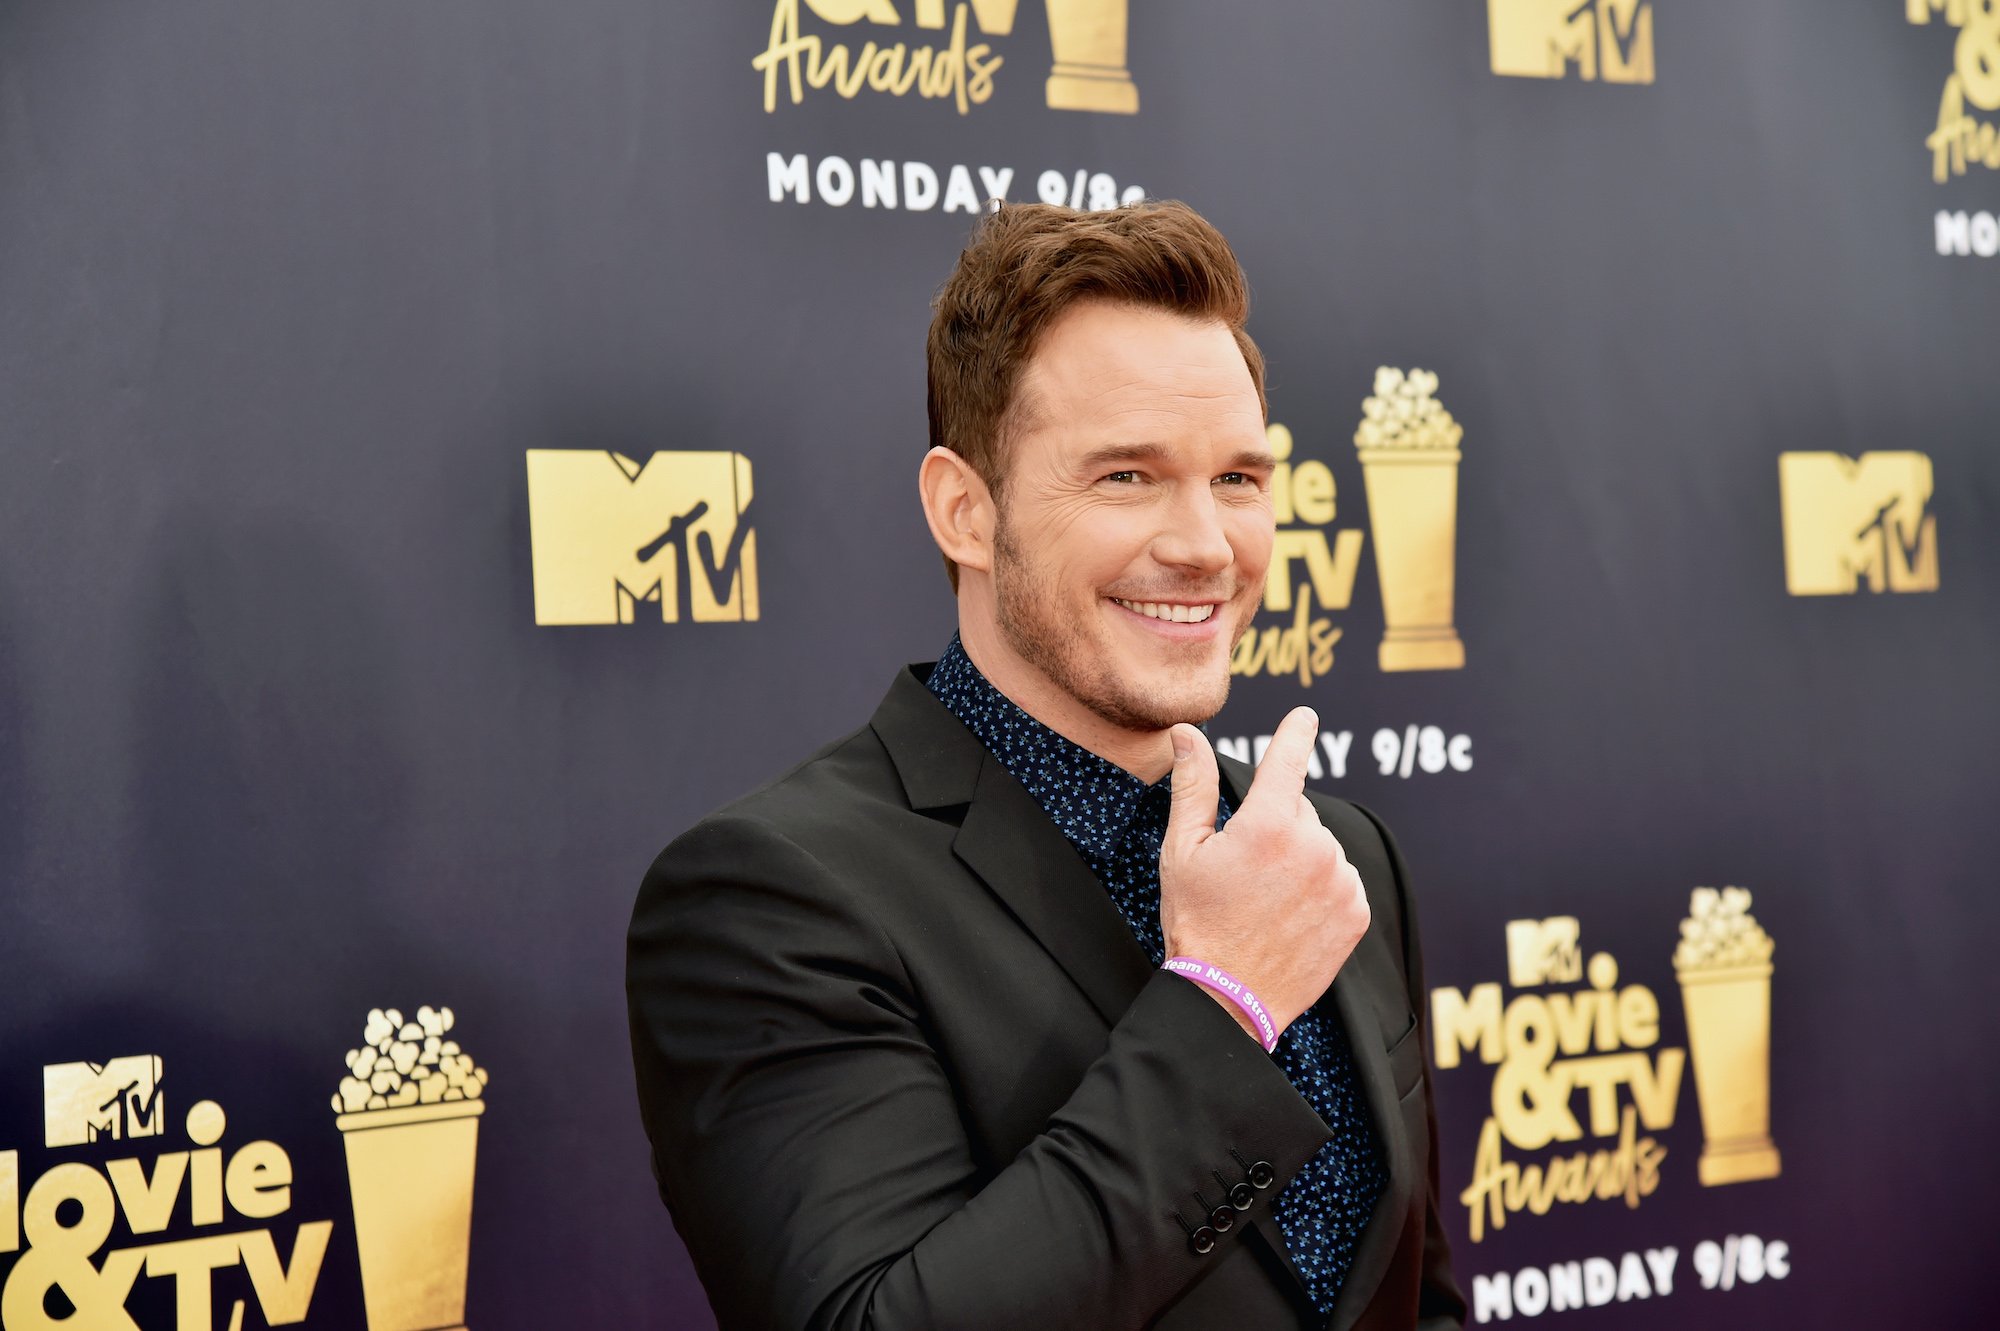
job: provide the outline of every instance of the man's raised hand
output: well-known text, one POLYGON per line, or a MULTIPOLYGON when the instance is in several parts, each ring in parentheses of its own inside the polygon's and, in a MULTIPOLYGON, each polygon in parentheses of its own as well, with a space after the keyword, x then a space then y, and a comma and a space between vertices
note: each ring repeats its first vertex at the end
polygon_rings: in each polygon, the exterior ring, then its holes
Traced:
POLYGON ((1160 855, 1161 917, 1167 956, 1188 956, 1226 970, 1255 992, 1281 1031, 1322 996, 1369 926, 1369 909, 1360 879, 1304 794, 1304 784, 1319 722, 1310 708, 1299 707, 1287 715, 1270 742, 1240 809, 1217 831, 1219 772, 1209 741, 1196 727, 1184 724, 1173 727, 1172 805, 1160 855))

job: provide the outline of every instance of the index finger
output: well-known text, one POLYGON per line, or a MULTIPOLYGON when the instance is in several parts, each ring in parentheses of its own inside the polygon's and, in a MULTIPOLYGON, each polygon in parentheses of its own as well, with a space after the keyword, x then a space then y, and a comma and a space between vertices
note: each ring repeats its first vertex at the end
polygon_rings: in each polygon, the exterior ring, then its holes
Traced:
POLYGON ((1301 797, 1319 727, 1317 715, 1311 708, 1302 706, 1292 710, 1280 724, 1255 772, 1251 787, 1244 800, 1244 812, 1267 809, 1273 813, 1289 816, 1296 808, 1301 797))

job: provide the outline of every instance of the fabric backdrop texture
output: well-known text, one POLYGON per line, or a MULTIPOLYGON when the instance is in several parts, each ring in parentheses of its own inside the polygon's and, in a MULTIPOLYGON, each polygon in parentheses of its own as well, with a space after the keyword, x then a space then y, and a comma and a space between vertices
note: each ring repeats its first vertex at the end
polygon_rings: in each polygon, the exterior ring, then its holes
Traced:
POLYGON ((624 925, 650 857, 697 818, 864 721, 902 662, 934 659, 954 628, 952 598, 916 506, 928 304, 988 201, 1186 199, 1225 232, 1251 277, 1279 471, 1277 557, 1214 741, 1249 762, 1290 707, 1318 709, 1313 787, 1367 804, 1404 846, 1424 930, 1445 1219, 1475 1321, 1614 1327, 1978 1326, 2000 1119, 2000 906, 1985 837, 2000 788, 2000 219, 2000 11, 1991 0, 1356 0, 1335 4, 1109 0, 3 0, 0 27, 0 1302, 6 1329, 713 1327, 713 1318, 646 1168, 621 993, 624 925))

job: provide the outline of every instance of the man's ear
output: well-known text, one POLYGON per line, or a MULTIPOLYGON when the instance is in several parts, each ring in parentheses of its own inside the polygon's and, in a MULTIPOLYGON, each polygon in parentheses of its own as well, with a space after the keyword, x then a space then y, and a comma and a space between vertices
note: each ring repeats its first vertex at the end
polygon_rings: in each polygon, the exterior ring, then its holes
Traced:
POLYGON ((985 482, 962 456, 944 447, 932 447, 924 457, 919 474, 920 498, 928 526, 943 555, 961 568, 990 573, 992 565, 992 545, 996 522, 995 506, 985 482))

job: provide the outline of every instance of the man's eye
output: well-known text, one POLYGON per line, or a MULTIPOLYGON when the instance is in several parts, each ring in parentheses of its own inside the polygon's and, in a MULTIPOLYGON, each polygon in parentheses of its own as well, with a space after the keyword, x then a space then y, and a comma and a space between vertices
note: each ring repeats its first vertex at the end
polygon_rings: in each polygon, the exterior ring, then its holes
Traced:
POLYGON ((1218 477, 1215 483, 1223 485, 1236 486, 1253 485, 1254 481, 1246 474, 1238 472, 1231 472, 1218 477))
POLYGON ((1114 483, 1125 484, 1136 482, 1138 478, 1138 472, 1130 470, 1123 470, 1110 473, 1103 479, 1114 483))

